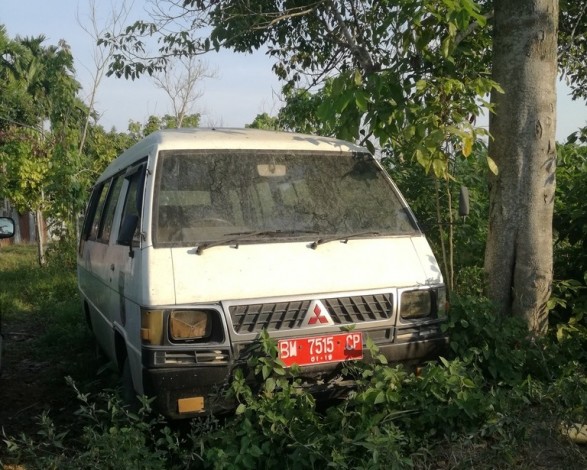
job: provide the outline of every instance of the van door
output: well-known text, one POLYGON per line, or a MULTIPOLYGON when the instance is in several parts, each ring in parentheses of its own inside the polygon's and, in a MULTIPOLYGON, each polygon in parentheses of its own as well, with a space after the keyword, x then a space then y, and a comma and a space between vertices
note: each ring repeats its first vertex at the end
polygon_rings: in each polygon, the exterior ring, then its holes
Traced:
POLYGON ((109 300, 112 294, 109 279, 110 275, 107 260, 110 245, 114 242, 112 234, 116 213, 120 211, 119 206, 119 197, 124 180, 123 175, 117 175, 98 185, 94 189, 88 210, 80 242, 78 272, 80 288, 84 296, 88 301, 91 326, 99 343, 105 352, 112 358, 113 337, 112 330, 112 313, 109 300))
POLYGON ((110 305, 109 310, 114 313, 112 320, 114 329, 119 331, 137 352, 139 344, 138 331, 139 318, 138 313, 142 259, 140 250, 142 241, 142 210, 143 204, 146 163, 144 162, 128 169, 124 176, 124 180, 120 196, 120 210, 116 217, 118 227, 115 242, 110 244, 107 256, 107 263, 109 271, 109 281, 112 294, 109 298, 110 305), (129 331, 128 324, 129 315, 134 315, 132 326, 129 331))

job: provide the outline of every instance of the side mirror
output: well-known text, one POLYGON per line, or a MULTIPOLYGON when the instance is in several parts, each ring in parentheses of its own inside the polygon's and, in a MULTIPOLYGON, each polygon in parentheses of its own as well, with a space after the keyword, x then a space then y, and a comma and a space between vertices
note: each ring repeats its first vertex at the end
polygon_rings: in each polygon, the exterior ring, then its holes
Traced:
POLYGON ((134 236, 136 230, 138 225, 139 219, 138 215, 134 214, 127 214, 123 220, 120 229, 118 236, 117 242, 119 245, 131 247, 134 236))
POLYGON ((0 217, 0 239, 10 238, 14 236, 15 230, 15 223, 13 219, 9 217, 0 217))
POLYGON ((459 216, 464 218, 468 216, 470 211, 469 194, 469 189, 465 186, 461 186, 459 197, 459 216))

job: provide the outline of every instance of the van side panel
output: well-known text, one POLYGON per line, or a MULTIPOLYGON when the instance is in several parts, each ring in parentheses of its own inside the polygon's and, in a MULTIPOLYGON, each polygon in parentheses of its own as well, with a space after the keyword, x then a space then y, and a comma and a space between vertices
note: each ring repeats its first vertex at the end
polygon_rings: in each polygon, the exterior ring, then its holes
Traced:
POLYGON ((85 241, 81 258, 84 262, 78 264, 78 282, 81 295, 88 304, 92 328, 99 345, 111 360, 115 360, 114 349, 114 338, 112 332, 112 321, 108 306, 110 294, 110 289, 107 281, 108 277, 108 269, 106 259, 108 245, 94 241, 85 241))

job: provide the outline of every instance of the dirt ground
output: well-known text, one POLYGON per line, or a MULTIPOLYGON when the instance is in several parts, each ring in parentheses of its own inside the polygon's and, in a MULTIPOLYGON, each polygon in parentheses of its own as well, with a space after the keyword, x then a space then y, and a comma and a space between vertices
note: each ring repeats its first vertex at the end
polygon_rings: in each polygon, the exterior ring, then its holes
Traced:
MULTIPOLYGON (((2 369, 0 376, 0 441, 6 436, 16 436, 24 433, 33 437, 39 429, 38 422, 43 411, 50 411, 49 416, 58 424, 65 424, 72 421, 79 404, 73 390, 66 382, 65 377, 71 374, 69 362, 39 359, 35 351, 39 348, 35 343, 39 338, 44 326, 30 316, 22 316, 25 320, 14 323, 4 319, 2 325, 3 338, 2 369)), ((98 359, 96 363, 88 364, 88 368, 92 368, 89 374, 94 375, 97 369, 98 359)), ((5 451, 4 443, 0 442, 0 459, 5 451)))
POLYGON ((66 387, 63 377, 59 377, 57 372, 59 368, 54 364, 33 359, 31 344, 36 338, 39 330, 33 325, 21 324, 11 324, 5 321, 2 327, 4 335, 2 370, 0 376, 0 425, 3 435, 13 436, 24 432, 28 434, 37 430, 36 425, 37 417, 46 409, 61 410, 68 407, 75 406, 73 395, 64 392, 66 387))

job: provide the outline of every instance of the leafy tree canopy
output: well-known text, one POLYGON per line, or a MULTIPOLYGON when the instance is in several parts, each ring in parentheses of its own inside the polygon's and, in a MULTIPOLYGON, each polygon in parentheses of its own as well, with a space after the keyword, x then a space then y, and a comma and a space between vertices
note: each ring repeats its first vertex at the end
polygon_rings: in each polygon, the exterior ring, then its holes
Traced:
POLYGON ((258 129, 273 130, 282 130, 281 126, 280 126, 278 118, 270 116, 266 113, 262 113, 257 115, 251 124, 245 125, 246 128, 258 129))
MULTIPOLYGON (((156 131, 163 129, 167 129, 178 128, 177 119, 173 116, 168 114, 161 117, 153 115, 149 116, 146 122, 142 123, 135 121, 130 121, 128 128, 131 138, 137 141, 146 136, 156 131)), ((181 126, 183 128, 194 127, 198 127, 200 122, 200 113, 184 115, 181 126)))
POLYGON ((585 60, 585 56, 587 56, 587 2, 584 0, 579 1, 573 0, 560 0, 559 29, 559 41, 558 54, 559 66, 572 90, 572 95, 575 99, 580 98, 587 99, 587 68, 585 60))
POLYGON ((41 129, 47 119, 53 128, 70 119, 75 122, 80 117, 76 115, 83 106, 75 96, 80 87, 74 76, 73 58, 68 45, 61 40, 57 46, 44 46, 45 36, 10 39, 7 37, 4 26, 0 26, 0 116, 4 127, 10 124, 34 127, 41 129))
POLYGON ((284 95, 291 98, 304 96, 304 91, 318 91, 323 101, 313 111, 325 130, 347 140, 360 140, 374 151, 375 145, 389 147, 398 158, 415 158, 419 163, 439 176, 446 176, 448 156, 456 150, 468 155, 479 131, 473 124, 481 111, 482 99, 495 85, 488 77, 488 55, 490 40, 487 28, 487 13, 472 0, 441 1, 437 0, 346 0, 341 2, 304 0, 290 1, 279 0, 251 2, 241 0, 215 1, 185 1, 181 5, 165 0, 158 0, 158 11, 169 11, 168 15, 154 17, 153 23, 137 22, 119 37, 106 36, 102 42, 116 49, 115 59, 111 65, 111 73, 132 77, 161 68, 168 56, 196 54, 223 47, 246 53, 264 46, 275 60, 274 72, 284 81, 284 95), (157 34, 159 47, 154 60, 147 55, 147 37, 157 34), (194 28, 211 24, 211 29, 203 30, 194 28), (184 29, 187 22, 193 29, 184 29))

